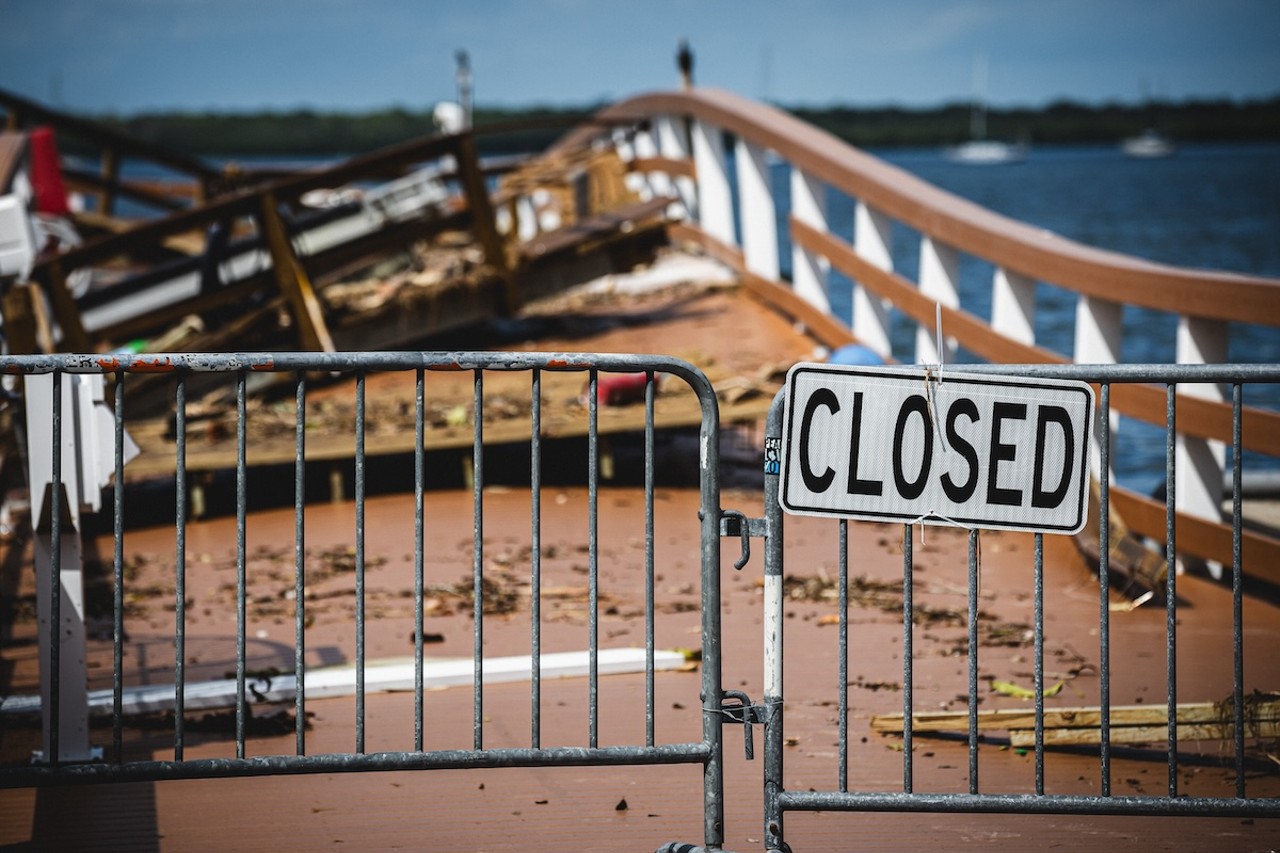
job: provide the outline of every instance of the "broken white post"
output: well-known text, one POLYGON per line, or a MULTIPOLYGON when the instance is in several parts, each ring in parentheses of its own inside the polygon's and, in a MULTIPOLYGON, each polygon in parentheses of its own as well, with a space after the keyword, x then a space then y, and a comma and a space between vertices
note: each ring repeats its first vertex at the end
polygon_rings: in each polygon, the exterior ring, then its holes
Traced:
MULTIPOLYGON (((88 738, 88 714, 80 515, 101 509, 101 488, 108 483, 114 469, 114 416, 104 403, 102 375, 45 374, 25 377, 26 420, 38 609, 43 751, 37 758, 49 762, 84 762, 100 757, 100 750, 91 749, 88 738)), ((125 461, 137 454, 136 445, 126 438, 125 461)))

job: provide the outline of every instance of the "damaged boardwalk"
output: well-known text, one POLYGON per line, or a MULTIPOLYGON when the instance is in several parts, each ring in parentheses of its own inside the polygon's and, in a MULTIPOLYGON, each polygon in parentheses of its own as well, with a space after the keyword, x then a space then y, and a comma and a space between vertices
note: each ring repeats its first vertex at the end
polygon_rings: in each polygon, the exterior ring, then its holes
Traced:
POLYGON ((31 476, 30 519, 1 544, 0 847, 79 850, 396 849, 418 845, 504 851, 549 848, 788 850, 925 849, 1270 849, 1280 845, 1280 778, 1271 708, 1280 677, 1280 541, 1244 523, 1243 455, 1276 456, 1279 414, 1241 402, 1245 386, 1280 383, 1280 367, 1210 364, 1236 324, 1280 325, 1276 281, 1172 269, 1070 244, 946 196, 769 108, 717 91, 689 90, 622 101, 507 178, 486 179, 468 134, 417 141, 314 174, 287 174, 210 190, 201 205, 41 261, 6 293, 5 319, 53 311, 2 364, 29 389, 28 434, 45 445, 31 476), (1088 381, 1097 391, 1092 524, 1081 535, 783 516, 777 494, 785 375, 795 362, 888 357, 889 312, 918 326, 916 361, 954 364, 950 339, 993 362, 973 371, 1088 381), (265 266, 131 319, 87 321, 100 306, 77 304, 69 268, 151 251, 218 251, 204 229, 226 218, 265 266), (1034 303, 1041 282, 1078 299, 1076 354, 1101 363, 1120 350, 1122 309, 1131 303, 1178 314, 1187 365, 1072 364, 1035 344, 1034 303), (384 223, 329 254, 289 231, 320 195, 353 217, 369 207, 341 184, 447 157, 412 186, 444 195, 405 223, 384 223), (1166 435, 1167 491, 1159 501, 1112 484, 1111 431, 1119 413, 1151 423, 1166 435), (961 304, 955 270, 963 252, 993 265, 991 323, 961 304), (919 281, 893 269, 886 241, 899 226, 920 231, 919 281), (827 228, 826 190, 857 199, 854 241, 827 228), (854 317, 835 317, 828 297, 832 269, 853 280, 854 317), (779 217, 766 152, 790 169, 792 210, 779 217), (109 421, 111 442, 66 441, 84 423, 109 421), (208 353, 251 327, 264 346, 208 353), (182 351, 123 348, 141 334, 182 351), (125 703, 151 687, 166 695, 145 709, 125 703), (1232 477, 1230 512, 1220 510, 1223 471, 1232 477), (778 253, 791 250, 791 281, 782 281, 778 253), (83 653, 60 640, 80 629, 83 653), (197 699, 212 684, 223 707, 197 699), (126 464, 126 433, 142 451, 126 464))

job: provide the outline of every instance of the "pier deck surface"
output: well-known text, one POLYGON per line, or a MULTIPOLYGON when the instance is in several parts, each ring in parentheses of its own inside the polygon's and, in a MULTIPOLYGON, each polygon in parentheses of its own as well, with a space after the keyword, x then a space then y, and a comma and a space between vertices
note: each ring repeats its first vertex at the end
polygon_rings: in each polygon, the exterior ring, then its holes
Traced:
MULTIPOLYGON (((49 850, 652 849, 667 840, 701 837, 700 779, 697 767, 411 772, 200 781, 0 792, 0 849, 49 850)), ((887 850, 984 850, 1001 843, 1019 850, 1266 850, 1280 844, 1280 820, 798 814, 788 816, 788 837, 796 850, 887 850)), ((836 608, 821 595, 795 593, 787 607, 787 782, 793 789, 835 788, 836 608)), ((869 598, 850 606, 850 788, 900 791, 900 739, 874 734, 869 718, 901 709, 900 615, 869 598)), ((915 544, 917 605, 936 613, 916 629, 915 704, 920 709, 964 708, 963 628, 944 615, 964 606, 965 536, 961 531, 931 529, 915 544)), ((1091 704, 1097 696, 1096 585, 1069 539, 1046 537, 1046 678, 1065 685, 1047 707, 1091 704)), ((411 653, 411 498, 388 494, 368 503, 369 661, 411 653)), ((233 564, 234 520, 209 518, 188 528, 191 678, 221 677, 230 664, 234 626, 224 599, 233 564)), ((656 506, 660 545, 656 642, 661 649, 697 645, 695 600, 697 490, 660 489, 656 506)), ((641 495, 633 488, 602 491, 602 646, 641 645, 639 547, 634 538, 641 495)), ((1229 693, 1229 591, 1205 579, 1181 578, 1179 696, 1189 700, 1217 700, 1229 693)), ((292 540, 291 511, 255 513, 247 532, 254 563, 250 630, 250 667, 291 666, 293 625, 278 602, 289 575, 263 571, 260 563, 292 540)), ((1113 703, 1163 702, 1163 608, 1146 606, 1112 614, 1113 703)), ((761 682, 759 563, 735 573, 728 547, 723 571, 726 687, 754 692, 761 682)), ((1014 629, 1030 620, 1030 539, 1018 533, 983 533, 982 605, 997 626, 1014 629)), ((582 566, 571 559, 546 561, 543 650, 586 648, 582 566)), ((736 728, 726 732, 729 849, 751 849, 760 835, 760 760, 745 762, 736 728)), ((429 584, 466 578, 470 557, 461 546, 472 515, 469 491, 429 494, 427 511, 443 545, 428 558, 429 584)), ((127 663, 133 680, 172 664, 172 613, 159 594, 131 619, 127 663)), ((852 572, 889 587, 901 580, 901 527, 862 523, 851 527, 852 572)), ((1250 683, 1279 683, 1280 610, 1274 602, 1245 599, 1246 667, 1250 683)), ((586 740, 586 680, 572 678, 543 684, 543 744, 581 744, 586 740)), ((528 683, 487 686, 484 692, 486 746, 528 745, 530 705, 528 683)), ((601 677, 601 743, 632 742, 642 735, 643 677, 601 677)), ((697 739, 697 673, 674 672, 657 675, 658 742, 697 739)), ((968 757, 965 742, 916 736, 916 790, 964 791, 968 757)), ((486 493, 486 535, 498 566, 528 540, 527 494, 500 488, 486 493)), ((472 691, 465 686, 427 693, 426 746, 470 746, 472 691)), ((1223 743, 1186 743, 1178 783, 1183 793, 1230 796, 1235 780, 1223 743)), ((818 586, 836 571, 829 526, 791 518, 788 573, 818 586)), ((317 664, 350 657, 350 598, 324 596, 319 586, 307 653, 317 664)), ((412 742, 412 692, 368 696, 368 749, 407 748, 412 742)), ((1002 745, 997 737, 980 747, 982 790, 1026 792, 1032 785, 1032 755, 1002 745)), ((308 751, 351 749, 354 709, 351 697, 309 702, 308 751)), ((1113 790, 1117 794, 1163 794, 1168 770, 1157 747, 1113 757, 1113 790)), ((1030 641, 994 630, 979 648, 983 677, 1029 684, 1030 641)), ((565 549, 580 537, 586 490, 565 486, 546 493, 544 542, 565 549)), ((129 532, 125 550, 145 566, 134 583, 162 586, 172 563, 173 530, 159 527, 129 532)), ((1097 756, 1049 750, 1045 759, 1048 792, 1097 792, 1097 756)), ((472 619, 446 601, 427 618, 431 657, 469 656, 472 619)), ((308 547, 323 552, 350 545, 354 508, 347 502, 308 509, 308 547)), ((485 619, 485 655, 515 654, 528 649, 528 598, 506 615, 485 619)), ((10 646, 5 653, 11 690, 35 689, 33 646, 10 646)), ((233 754, 233 740, 226 730, 188 734, 187 757, 233 754)), ((1280 792, 1280 778, 1255 749, 1248 782, 1251 795, 1280 792)), ((130 731, 129 749, 163 758, 172 755, 172 734, 130 731)), ((293 734, 249 737, 247 754, 292 753, 293 734)), ((6 761, 31 747, 39 731, 11 728, 0 735, 6 761)), ((104 686, 111 644, 98 640, 89 653, 94 688, 104 686)), ((724 505, 758 513, 759 492, 727 492, 724 505)), ((983 708, 1030 706, 982 688, 983 708)), ((111 542, 100 538, 97 553, 109 553, 111 542)))
MULTIPOLYGON (((701 781, 698 767, 557 768, 346 774, 0 791, 0 850, 277 851, 306 850, 650 850, 670 840, 702 841, 701 781)), ((778 384, 777 368, 812 355, 813 343, 777 314, 756 310, 732 291, 701 290, 612 304, 606 296, 552 306, 501 344, 503 348, 665 353, 700 364, 719 389, 740 389, 722 402, 725 421, 760 416, 778 384)), ((1280 847, 1280 820, 846 814, 788 814, 786 837, 796 851, 877 850, 1266 850, 1280 847)), ((837 610, 829 594, 837 570, 834 525, 811 519, 787 519, 786 722, 785 776, 789 789, 836 787, 837 610)), ((872 732, 871 717, 902 710, 901 605, 888 594, 902 583, 902 527, 856 523, 850 527, 850 575, 866 578, 866 591, 849 609, 850 790, 901 791, 901 739, 872 732)), ((966 534, 932 527, 915 537, 916 606, 929 608, 915 632, 915 709, 964 709, 966 534)), ((1031 684, 1032 541, 1026 534, 983 532, 981 605, 989 620, 980 645, 982 708, 1029 708, 1029 702, 989 690, 992 680, 1031 684)), ((1096 704, 1098 695, 1098 592, 1094 574, 1068 538, 1049 536, 1045 543, 1046 685, 1063 684, 1046 707, 1096 704)), ((371 495, 366 506, 369 662, 401 658, 412 652, 412 494, 371 495)), ((223 678, 234 660, 234 519, 210 516, 187 526, 189 679, 223 678)), ((544 573, 543 650, 586 649, 585 487, 549 485, 543 499, 544 573)), ((292 669, 292 509, 267 509, 250 513, 249 669, 292 669)), ((601 487, 601 646, 643 646, 642 491, 624 481, 601 487)), ((174 527, 161 524, 128 529, 124 541, 133 589, 149 593, 132 603, 126 661, 128 683, 162 680, 172 666, 174 527)), ((439 488, 427 494, 430 659, 471 656, 472 618, 445 589, 471 577, 472 492, 439 488)), ((697 647, 698 490, 678 482, 660 485, 657 496, 657 648, 697 647)), ((333 568, 354 543, 355 507, 346 500, 307 507, 307 548, 332 574, 309 589, 308 663, 317 666, 351 662, 353 625, 350 577, 333 568)), ((1178 695, 1184 701, 1221 701, 1231 690, 1230 590, 1196 575, 1179 578, 1178 695)), ((485 621, 485 656, 528 653, 529 590, 518 580, 529 538, 529 495, 517 487, 493 486, 484 491, 486 553, 513 606, 485 621)), ((1119 602, 1112 615, 1112 704, 1164 703, 1164 609, 1119 602)), ((760 556, 736 573, 736 542, 723 549, 724 685, 757 698, 762 682, 760 556)), ((745 762, 738 730, 726 728, 727 850, 760 849, 762 742, 756 737, 756 762, 745 762)), ((1250 596, 1243 602, 1248 685, 1280 686, 1280 605, 1250 596)), ((544 745, 583 745, 587 738, 586 680, 573 678, 543 683, 541 740, 544 745)), ((680 743, 700 737, 696 672, 667 672, 656 675, 657 740, 680 743)), ((600 680, 601 743, 643 742, 644 676, 618 675, 600 680)), ((483 692, 486 747, 530 745, 529 685, 488 685, 483 692)), ((965 791, 967 786, 967 743, 917 735, 914 754, 916 791, 965 791)), ((1184 742, 1178 773, 1179 792, 1216 797, 1235 793, 1229 744, 1184 742)), ((470 747, 473 691, 461 686, 427 693, 426 748, 470 747)), ((413 693, 371 693, 367 709, 368 750, 412 748, 413 693)), ((1024 793, 1033 790, 1033 755, 994 738, 980 747, 981 790, 1024 793)), ((1167 789, 1167 766, 1158 745, 1113 756, 1112 793, 1162 795, 1167 789)), ((309 753, 353 748, 353 699, 310 700, 309 753)), ((4 692, 31 693, 38 687, 33 620, 16 622, 0 656, 4 692)), ((1048 793, 1098 793, 1097 755, 1049 750, 1044 759, 1048 793)), ((579 374, 543 391, 573 430, 585 431, 579 374)), ((233 734, 227 728, 189 733, 186 757, 234 755, 233 734)), ((125 739, 130 754, 172 757, 172 732, 130 728, 125 739)), ((1275 763, 1251 744, 1249 794, 1280 795, 1275 763)), ((21 760, 40 739, 30 726, 0 726, 0 761, 21 760)), ((431 375, 429 393, 453 406, 470 401, 469 375, 431 375)), ((369 376, 370 404, 397 407, 412 384, 391 376, 369 376)), ((88 649, 91 689, 109 686, 111 641, 99 633, 88 649)), ((250 734, 247 755, 293 753, 292 730, 250 734)), ((760 516, 762 494, 749 488, 726 490, 722 505, 760 516)), ((214 441, 189 449, 192 466, 224 467, 226 450, 214 441)), ((601 409, 602 432, 636 429, 631 408, 601 409)), ((85 548, 100 581, 113 541, 100 535, 85 548)), ((316 405, 349 406, 350 385, 334 385, 313 394, 316 405)), ((369 443, 371 454, 405 452, 402 435, 391 429, 369 443)), ((486 434, 525 440, 528 420, 518 417, 486 434)), ((131 476, 165 474, 144 460, 164 456, 160 445, 136 462, 131 476)), ((30 571, 6 578, 6 593, 30 594, 30 571)), ((427 442, 470 444, 467 426, 456 437, 440 429, 427 442)), ((517 376, 510 393, 528 395, 527 376, 517 376)), ((95 741, 110 741, 110 729, 95 729, 95 741)), ((502 397, 502 380, 485 387, 502 397)), ((277 451, 292 460, 292 441, 277 451)))

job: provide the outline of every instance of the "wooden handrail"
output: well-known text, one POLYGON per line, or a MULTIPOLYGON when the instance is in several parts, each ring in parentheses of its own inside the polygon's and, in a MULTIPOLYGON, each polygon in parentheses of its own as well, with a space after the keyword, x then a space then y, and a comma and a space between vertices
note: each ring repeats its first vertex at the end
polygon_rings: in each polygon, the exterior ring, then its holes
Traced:
POLYGON ((104 126, 57 111, 0 88, 0 107, 4 107, 19 122, 12 122, 13 128, 46 122, 55 129, 100 147, 117 151, 127 155, 150 160, 195 178, 202 183, 214 182, 221 177, 220 172, 199 159, 118 132, 104 126))
MULTIPOLYGON (((935 302, 901 276, 868 263, 840 239, 793 219, 791 223, 792 238, 799 244, 828 258, 834 267, 860 282, 879 297, 891 301, 903 313, 919 324, 928 325, 935 320, 935 302)), ((1047 349, 1026 344, 1010 339, 970 313, 944 305, 940 308, 945 329, 968 350, 994 363, 1021 364, 1069 363, 1068 359, 1047 349)), ((1232 432, 1231 405, 1181 394, 1177 402, 1178 431, 1199 437, 1230 442, 1232 432)), ((1163 389, 1154 386, 1125 384, 1113 387, 1112 404, 1116 411, 1158 425, 1164 425, 1166 402, 1163 389)), ((1247 449, 1280 456, 1280 413, 1245 406, 1242 415, 1242 444, 1247 449)))
MULTIPOLYGON (((643 94, 607 107, 596 116, 601 122, 646 121, 657 115, 689 116, 711 124, 777 153, 798 168, 940 242, 1017 273, 1099 299, 1207 319, 1280 326, 1280 280, 1229 273, 1183 269, 1088 246, 995 213, 930 184, 776 108, 713 88, 643 94)), ((600 132, 587 126, 558 141, 556 148, 585 145, 600 132)))

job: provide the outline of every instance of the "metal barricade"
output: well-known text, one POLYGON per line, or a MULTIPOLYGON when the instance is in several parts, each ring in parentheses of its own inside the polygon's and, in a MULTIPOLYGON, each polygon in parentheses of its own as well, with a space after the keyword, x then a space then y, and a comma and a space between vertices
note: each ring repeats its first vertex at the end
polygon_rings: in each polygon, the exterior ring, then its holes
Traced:
MULTIPOLYGON (((978 654, 985 641, 979 636, 981 541, 978 529, 967 533, 967 567, 952 593, 965 596, 954 629, 968 632, 956 645, 955 681, 932 691, 959 705, 951 738, 967 745, 968 768, 953 745, 948 781, 921 780, 919 752, 943 741, 924 741, 923 722, 937 708, 914 694, 934 685, 915 671, 928 662, 916 642, 925 630, 917 625, 924 610, 913 592, 930 578, 913 558, 915 536, 925 531, 910 524, 879 529, 881 550, 901 548, 901 634, 893 640, 893 656, 901 655, 901 685, 883 685, 901 693, 900 721, 867 738, 851 734, 851 686, 850 653, 886 660, 890 649, 857 645, 858 628, 848 618, 859 555, 850 558, 851 522, 823 522, 830 533, 828 552, 838 570, 831 579, 835 640, 834 700, 821 703, 835 708, 829 731, 836 744, 833 765, 821 764, 829 786, 815 786, 813 763, 806 765, 805 789, 787 787, 788 730, 783 718, 798 707, 783 691, 784 625, 789 624, 785 534, 779 496, 785 390, 773 402, 766 434, 765 518, 756 521, 765 537, 765 698, 756 715, 765 723, 764 845, 767 850, 788 850, 783 816, 788 812, 900 812, 1257 817, 1280 817, 1280 797, 1251 793, 1245 740, 1275 735, 1273 720, 1260 727, 1251 714, 1251 700, 1275 686, 1245 678, 1242 543, 1242 388, 1280 381, 1280 365, 963 366, 964 372, 1086 381, 1097 386, 1100 460, 1097 576, 1087 596, 1096 601, 1097 713, 1098 744, 1065 753, 1073 761, 1096 761, 1095 775, 1046 782, 1046 754, 1054 751, 1048 719, 1054 711, 1046 660, 1044 533, 1031 533, 1027 586, 1017 594, 1030 600, 1032 625, 1025 626, 1030 686, 1012 695, 1034 707, 1021 711, 1022 737, 1005 742, 987 728, 979 704, 997 694, 979 687, 984 675, 978 654), (1228 521, 1233 557, 1223 581, 1230 586, 1230 651, 1220 665, 1231 673, 1232 693, 1218 704, 1213 724, 1221 730, 1233 777, 1221 793, 1186 792, 1180 732, 1188 721, 1179 718, 1179 624, 1189 614, 1180 608, 1177 570, 1168 570, 1164 600, 1163 656, 1149 665, 1163 668, 1164 696, 1152 697, 1156 717, 1164 716, 1141 759, 1164 753, 1168 791, 1158 795, 1138 790, 1134 779, 1118 779, 1117 762, 1134 758, 1118 735, 1126 709, 1112 699, 1121 680, 1112 670, 1125 645, 1116 642, 1109 572, 1117 531, 1112 529, 1111 387, 1131 383, 1155 383, 1168 390, 1164 444, 1166 536, 1153 550, 1172 568, 1179 564, 1175 447, 1177 386, 1200 382, 1228 385, 1233 410, 1228 521), (893 790, 867 781, 857 764, 888 745, 901 750, 901 778, 893 790), (1006 772, 996 784, 979 784, 979 770, 1003 756, 1029 755, 1034 769, 1013 783, 1006 772)), ((811 692, 817 664, 806 658, 803 683, 811 692)))
POLYGON ((44 712, 45 746, 41 760, 0 766, 0 788, 87 783, 386 770, 612 765, 702 765, 704 781, 706 845, 718 848, 723 839, 722 719, 695 696, 683 706, 700 719, 701 738, 666 743, 655 734, 655 426, 659 424, 658 380, 677 386, 682 416, 699 434, 700 510, 688 522, 701 540, 697 578, 701 643, 700 696, 721 697, 718 405, 705 375, 684 361, 656 356, 462 352, 418 353, 44 356, 0 357, 0 372, 48 383, 47 393, 27 396, 50 407, 29 420, 34 432, 47 428, 51 457, 34 522, 53 570, 41 574, 50 605, 41 622, 47 645, 44 701, 8 695, 0 704, 2 713, 44 712), (411 683, 414 707, 411 748, 369 750, 368 727, 366 630, 369 614, 365 536, 371 441, 386 441, 386 434, 370 435, 365 384, 385 374, 406 374, 413 380, 412 440, 405 455, 413 458, 413 556, 413 657, 411 683), (341 652, 353 663, 354 728, 350 750, 315 753, 307 734, 308 696, 313 693, 314 658, 308 656, 307 473, 313 439, 307 404, 313 388, 337 376, 354 383, 353 453, 355 526, 349 578, 355 640, 341 652), (174 554, 172 659, 148 680, 171 680, 147 694, 170 711, 172 758, 155 760, 132 751, 127 733, 139 686, 125 665, 128 602, 133 597, 126 562, 126 517, 135 512, 124 483, 128 458, 127 393, 135 383, 159 375, 172 386, 174 554), (234 677, 225 680, 234 714, 234 756, 188 756, 187 716, 201 685, 190 675, 191 563, 197 559, 187 544, 195 478, 188 468, 188 448, 198 429, 191 416, 197 387, 204 392, 212 381, 234 384, 233 453, 236 526, 234 677), (440 416, 445 431, 472 433, 461 453, 473 493, 470 590, 472 707, 469 748, 432 746, 433 735, 442 727, 424 693, 426 613, 424 578, 437 551, 456 541, 432 544, 424 530, 424 500, 431 474, 424 462, 432 381, 440 372, 470 374, 470 397, 440 416), (526 554, 513 567, 529 585, 529 740, 526 746, 491 746, 486 741, 485 642, 491 565, 485 536, 489 406, 485 377, 516 372, 530 377, 523 404, 530 520, 526 554), (542 611, 544 436, 565 433, 565 424, 543 424, 544 383, 574 373, 587 448, 586 534, 586 687, 582 739, 549 745, 542 729, 544 668, 553 649, 544 643, 542 611), (601 659, 611 651, 600 638, 602 556, 609 553, 599 540, 601 449, 600 411, 620 374, 628 374, 627 391, 643 440, 643 541, 645 734, 627 745, 604 745, 623 738, 613 731, 601 736, 601 659), (285 480, 292 466, 294 523, 292 582, 283 596, 292 603, 293 672, 262 676, 246 663, 248 597, 246 523, 252 499, 246 407, 251 385, 269 373, 293 385, 277 402, 290 422, 278 429, 293 446, 292 458, 268 476, 285 480), (79 618, 77 596, 66 591, 68 554, 78 535, 79 505, 113 477, 112 686, 103 692, 113 734, 99 761, 84 752, 85 695, 57 689, 64 671, 84 665, 59 639, 59 626, 79 618), (88 376, 113 378, 113 406, 96 405, 112 434, 91 452, 102 456, 79 472, 72 439, 86 420, 65 391, 88 376), (246 729, 254 698, 292 707, 295 747, 291 754, 256 755, 246 729), (78 724, 63 724, 69 708, 80 715, 78 724))

